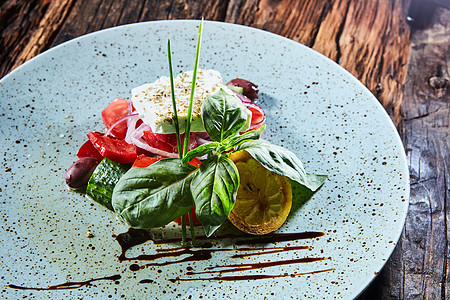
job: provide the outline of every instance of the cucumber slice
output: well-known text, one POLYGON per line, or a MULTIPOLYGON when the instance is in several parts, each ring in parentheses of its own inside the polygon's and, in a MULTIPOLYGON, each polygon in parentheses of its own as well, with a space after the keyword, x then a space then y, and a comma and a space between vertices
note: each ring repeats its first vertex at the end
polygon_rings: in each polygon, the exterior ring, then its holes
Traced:
POLYGON ((115 162, 106 158, 104 158, 98 165, 89 180, 86 190, 86 196, 109 209, 109 210, 114 211, 111 202, 113 190, 116 184, 123 175, 131 168, 131 164, 123 164, 115 162))
POLYGON ((228 88, 234 91, 240 93, 238 94, 243 94, 243 88, 241 87, 239 87, 231 85, 227 85, 228 88))

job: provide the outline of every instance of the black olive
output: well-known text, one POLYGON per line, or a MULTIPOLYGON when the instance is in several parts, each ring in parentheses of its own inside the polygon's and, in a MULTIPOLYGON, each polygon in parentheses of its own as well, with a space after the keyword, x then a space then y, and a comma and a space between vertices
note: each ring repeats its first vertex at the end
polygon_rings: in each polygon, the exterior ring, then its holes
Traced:
POLYGON ((258 98, 258 93, 259 91, 258 86, 251 82, 247 80, 239 78, 237 78, 228 82, 227 85, 233 85, 231 86, 241 87, 243 90, 243 95, 253 101, 254 100, 258 98))
POLYGON ((94 171, 99 162, 99 160, 95 158, 91 157, 86 157, 80 159, 72 164, 66 172, 64 177, 67 185, 71 188, 77 188, 85 186, 88 184, 89 179, 94 171))

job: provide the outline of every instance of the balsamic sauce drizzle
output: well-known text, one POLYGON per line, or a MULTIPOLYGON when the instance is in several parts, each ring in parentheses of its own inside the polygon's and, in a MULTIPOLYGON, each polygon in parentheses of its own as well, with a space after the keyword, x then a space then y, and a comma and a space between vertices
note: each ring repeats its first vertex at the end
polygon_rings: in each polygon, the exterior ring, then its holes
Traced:
MULTIPOLYGON (((156 249, 157 254, 144 254, 134 257, 126 258, 126 251, 132 247, 146 242, 150 240, 156 245, 168 244, 181 242, 181 238, 158 240, 153 239, 150 231, 130 228, 127 232, 119 234, 115 237, 121 247, 122 252, 118 258, 121 261, 128 261, 135 260, 152 262, 147 264, 141 266, 135 263, 130 265, 130 271, 136 271, 151 266, 164 266, 174 264, 179 264, 184 262, 208 260, 212 258, 212 253, 230 251, 237 252, 249 252, 231 255, 230 258, 242 258, 252 256, 277 253, 286 251, 301 250, 309 250, 310 246, 293 246, 255 247, 236 247, 232 249, 221 249, 213 248, 211 243, 205 242, 200 245, 201 249, 178 247, 167 249, 156 249), (183 258, 161 262, 153 262, 154 261, 163 258, 184 256, 183 258)), ((230 276, 220 276, 224 273, 266 268, 274 266, 313 262, 330 259, 325 257, 305 257, 296 259, 269 262, 249 263, 211 266, 206 268, 206 271, 198 272, 192 272, 193 268, 189 266, 186 275, 214 274, 217 273, 220 275, 213 277, 201 278, 181 278, 169 279, 170 282, 203 280, 210 281, 215 280, 226 281, 251 280, 287 277, 294 277, 304 275, 326 272, 334 270, 334 268, 302 273, 284 274, 265 274, 230 276)), ((279 242, 287 242, 306 239, 313 239, 326 235, 321 232, 302 232, 300 233, 278 233, 256 238, 240 235, 227 234, 213 238, 214 240, 233 239, 233 245, 249 245, 272 244, 279 242)), ((117 275, 95 278, 89 280, 76 282, 68 282, 43 288, 37 287, 27 287, 10 284, 7 287, 22 290, 37 290, 35 291, 52 290, 76 289, 86 286, 91 286, 94 281, 111 280, 117 283, 122 275, 117 275)), ((154 279, 143 279, 138 283, 155 283, 154 279)), ((199 240, 212 239, 202 236, 195 239, 199 240)))
POLYGON ((263 244, 281 242, 292 241, 306 239, 311 239, 320 237, 326 234, 322 232, 301 232, 299 233, 281 233, 271 234, 264 236, 256 238, 249 239, 243 240, 238 240, 234 243, 237 245, 256 244, 263 244))
POLYGON ((207 267, 206 270, 223 269, 221 270, 210 271, 198 272, 186 272, 187 275, 207 274, 214 273, 222 273, 242 271, 257 269, 261 269, 274 266, 295 264, 300 263, 306 263, 325 260, 329 258, 321 257, 313 258, 309 257, 305 257, 305 258, 286 260, 267 262, 256 263, 242 264, 237 264, 221 266, 217 266, 207 267))
POLYGON ((10 284, 7 286, 10 288, 22 290, 34 290, 38 291, 49 290, 58 290, 73 289, 77 289, 83 286, 92 286, 92 282, 104 280, 118 281, 117 280, 121 279, 121 275, 117 274, 118 275, 109 276, 98 278, 94 278, 86 281, 76 282, 68 282, 43 288, 37 287, 27 287, 10 284))
MULTIPOLYGON (((130 265, 130 270, 135 271, 152 266, 163 266, 192 261, 201 261, 211 259, 214 252, 223 252, 230 251, 249 252, 251 253, 234 254, 230 258, 240 258, 259 255, 279 253, 285 251, 301 250, 310 249, 310 246, 258 247, 245 247, 230 249, 213 249, 210 243, 202 244, 202 249, 196 249, 180 247, 165 249, 157 249, 155 254, 144 254, 134 257, 126 257, 126 251, 133 246, 143 243, 150 240, 157 245, 175 243, 180 243, 182 239, 178 238, 159 240, 152 240, 150 232, 143 230, 130 229, 128 232, 120 234, 116 237, 123 251, 119 257, 120 261, 132 260, 147 261, 152 261, 152 262, 141 266, 134 264, 130 265), (162 258, 186 256, 185 255, 189 256, 178 259, 161 262, 153 262, 162 258)), ((251 280, 305 275, 319 273, 334 270, 330 269, 302 273, 270 275, 220 276, 224 273, 266 268, 274 266, 313 262, 330 259, 325 257, 306 257, 302 258, 270 262, 266 262, 243 264, 233 264, 221 266, 213 266, 205 268, 208 271, 197 272, 193 272, 190 266, 186 275, 194 275, 219 273, 219 277, 180 279, 169 279, 173 282, 177 281, 198 280, 251 280)), ((254 238, 238 235, 224 235, 214 238, 215 240, 230 239, 236 239, 232 242, 236 245, 254 245, 281 242, 287 242, 305 239, 311 239, 320 237, 325 234, 321 232, 302 232, 300 233, 287 233, 271 234, 267 236, 254 238)), ((153 283, 154 281, 150 279, 144 279, 139 283, 153 283)), ((206 237, 197 237, 198 240, 206 239, 206 237)))
POLYGON ((250 280, 269 279, 287 277, 295 277, 304 275, 308 275, 332 271, 336 269, 331 268, 327 269, 315 271, 301 273, 285 274, 287 273, 281 274, 270 274, 272 275, 266 274, 247 275, 231 276, 222 276, 203 278, 180 278, 178 277, 174 279, 168 279, 173 283, 180 281, 200 281, 198 280, 207 281, 231 281, 250 280))
POLYGON ((152 261, 162 258, 169 257, 178 257, 186 254, 191 256, 179 260, 169 261, 161 263, 151 263, 141 267, 140 268, 151 266, 162 266, 189 261, 197 261, 210 259, 212 257, 211 253, 216 252, 257 251, 256 252, 241 254, 235 254, 230 257, 233 258, 244 258, 242 257, 277 253, 287 251, 309 249, 308 246, 288 246, 284 247, 262 248, 248 248, 226 249, 206 249, 194 250, 190 248, 177 248, 176 250, 170 249, 162 249, 156 250, 157 254, 144 254, 134 257, 126 257, 125 255, 121 255, 121 261, 127 260, 129 261, 133 260, 152 261))
MULTIPOLYGON (((231 256, 231 258, 240 258, 252 256, 262 255, 267 254, 271 254, 288 251, 297 250, 306 250, 311 248, 308 246, 287 246, 285 247, 281 247, 261 248, 237 248, 232 250, 239 251, 262 251, 260 252, 249 253, 241 254, 236 254, 231 256)), ((232 251, 231 248, 230 251, 232 251)))
MULTIPOLYGON (((212 238, 208 238, 205 236, 196 237, 196 240, 212 240, 232 239, 236 240, 232 242, 236 245, 249 245, 273 243, 317 238, 326 235, 322 232, 301 232, 299 233, 286 233, 270 234, 264 237, 250 238, 248 236, 229 234, 224 235, 212 238)), ((156 245, 176 243, 180 243, 182 238, 178 238, 159 240, 153 240, 151 234, 148 230, 143 230, 130 228, 127 232, 117 235, 116 239, 121 247, 123 253, 119 256, 119 260, 128 260, 125 256, 125 252, 132 247, 146 242, 150 240, 156 245)), ((203 248, 209 248, 213 246, 209 243, 199 245, 203 248)), ((173 250, 183 249, 187 249, 185 248, 176 248, 173 250)))

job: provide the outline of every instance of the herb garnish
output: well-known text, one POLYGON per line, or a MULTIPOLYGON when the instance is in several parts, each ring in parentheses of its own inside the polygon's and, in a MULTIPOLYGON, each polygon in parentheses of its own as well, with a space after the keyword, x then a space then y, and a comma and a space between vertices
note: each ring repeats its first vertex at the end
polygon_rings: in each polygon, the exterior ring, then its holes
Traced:
MULTIPOLYGON (((239 184, 239 173, 234 163, 228 157, 232 153, 243 149, 266 168, 301 184, 315 192, 323 183, 327 176, 307 174, 300 160, 290 151, 260 139, 265 127, 239 134, 249 120, 247 110, 241 101, 230 91, 225 88, 206 98, 201 107, 201 115, 204 127, 212 142, 198 147, 188 152, 191 114, 202 32, 203 19, 200 24, 190 103, 185 134, 184 148, 179 158, 162 159, 146 168, 131 168, 119 181, 113 190, 112 205, 119 218, 134 228, 147 229, 163 226, 181 216, 184 223, 183 230, 183 241, 186 237, 185 216, 195 205, 195 212, 203 227, 206 235, 210 236, 225 222, 234 205, 239 184), (208 157, 198 168, 191 166, 188 162, 196 157, 206 156, 208 157)), ((172 97, 175 113, 176 109, 175 96, 172 86, 172 97)), ((189 216, 192 238, 193 230, 192 216, 189 216)), ((171 72, 170 40, 169 43, 169 67, 171 72)))
MULTIPOLYGON (((189 104, 187 118, 186 122, 184 143, 184 147, 182 150, 177 110, 175 95, 174 82, 174 78, 173 74, 171 54, 170 44, 170 40, 169 38, 167 46, 168 50, 168 55, 170 78, 171 89, 172 103, 174 113, 174 117, 178 150, 180 159, 188 152, 189 143, 190 135, 190 125, 192 118, 193 100, 195 91, 196 83, 196 77, 200 52, 203 28, 203 17, 199 26, 199 27, 195 61, 192 80, 192 84, 189 104)), ((182 234, 182 243, 184 247, 186 244, 186 218, 185 214, 181 216, 182 234)), ((190 223, 190 227, 191 235, 192 245, 195 246, 195 235, 193 223, 193 219, 191 211, 189 209, 188 214, 190 223)))
POLYGON ((178 116, 176 101, 175 97, 174 80, 171 54, 170 39, 168 39, 167 46, 168 54, 169 70, 170 76, 171 92, 172 102, 174 117, 174 121, 176 133, 178 151, 180 158, 180 160, 183 156, 182 148, 181 143, 180 131, 179 127, 178 116))
POLYGON ((196 54, 194 67, 193 71, 192 84, 189 104, 187 116, 187 119, 185 131, 185 136, 184 143, 183 154, 186 154, 188 151, 190 131, 190 125, 192 117, 193 104, 193 100, 195 91, 196 83, 197 72, 201 46, 203 27, 203 17, 202 19, 199 26, 197 42, 196 54))

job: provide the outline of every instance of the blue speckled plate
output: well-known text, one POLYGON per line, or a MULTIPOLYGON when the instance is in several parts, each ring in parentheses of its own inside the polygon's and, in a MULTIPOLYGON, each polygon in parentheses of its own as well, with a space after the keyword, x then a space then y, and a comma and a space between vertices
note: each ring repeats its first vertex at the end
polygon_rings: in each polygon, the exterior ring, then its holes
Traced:
MULTIPOLYGON (((329 181, 306 202, 303 197, 279 232, 324 232, 322 237, 263 245, 267 247, 304 246, 306 248, 241 258, 231 257, 240 250, 233 250, 233 240, 213 240, 213 248, 232 250, 214 252, 209 260, 146 267, 138 271, 130 270, 131 261, 118 262, 120 248, 113 236, 127 230, 111 213, 80 195, 67 191, 63 179, 64 171, 73 163, 78 148, 86 139, 86 132, 102 129, 100 111, 115 97, 129 98, 132 88, 167 74, 166 40, 172 38, 174 66, 178 72, 193 69, 198 21, 160 21, 123 26, 87 35, 54 48, 24 64, 0 81, 0 153, 1 157, 0 214, 1 235, 0 240, 0 289, 4 298, 76 299, 141 298, 173 299, 177 298, 208 299, 293 299, 352 298, 360 294, 382 268, 393 250, 402 230, 407 211, 409 192, 408 172, 403 148, 395 128, 382 107, 370 92, 350 74, 332 61, 308 48, 290 40, 261 30, 226 23, 206 22, 200 67, 218 69, 226 81, 238 76, 258 83, 261 94, 259 103, 268 114, 266 138, 295 152, 303 161, 308 171, 329 175, 329 181), (286 277, 256 279, 175 281, 170 279, 195 279, 214 276, 210 274, 192 275, 187 271, 198 273, 210 267, 275 261, 280 262, 271 267, 218 274, 225 277, 252 275, 282 275, 286 277), (48 286, 113 276, 116 280, 100 280, 72 289, 47 290, 48 286), (300 263, 281 263, 303 258, 327 258, 323 260, 300 263), (85 234, 88 230, 95 236, 89 239, 85 234)), ((148 242, 132 249, 127 255, 154 254, 157 249, 176 247, 176 244, 156 245, 148 242)), ((166 237, 180 235, 176 224, 152 231, 155 236, 166 237)))

